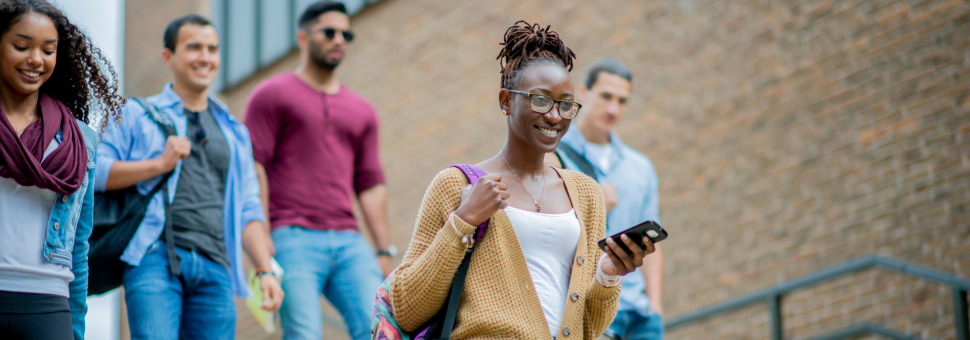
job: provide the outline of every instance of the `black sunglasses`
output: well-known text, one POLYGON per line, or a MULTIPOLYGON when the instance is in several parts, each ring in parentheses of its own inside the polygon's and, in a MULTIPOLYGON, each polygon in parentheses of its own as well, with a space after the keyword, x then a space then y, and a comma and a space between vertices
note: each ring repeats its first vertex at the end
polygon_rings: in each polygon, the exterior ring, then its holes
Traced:
POLYGON ((201 125, 200 116, 198 112, 188 111, 186 115, 188 122, 192 125, 194 129, 192 134, 194 138, 196 143, 203 144, 207 141, 207 134, 205 130, 201 125))
POLYGON ((341 33, 343 38, 347 43, 351 43, 355 37, 352 31, 348 30, 338 30, 330 27, 326 27, 317 31, 318 32, 322 32, 328 40, 333 40, 338 32, 341 33))

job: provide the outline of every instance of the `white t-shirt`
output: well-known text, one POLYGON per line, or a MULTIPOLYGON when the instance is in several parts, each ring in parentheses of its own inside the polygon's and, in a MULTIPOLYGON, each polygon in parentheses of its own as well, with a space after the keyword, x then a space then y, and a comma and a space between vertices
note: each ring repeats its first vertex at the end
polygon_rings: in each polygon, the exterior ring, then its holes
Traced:
POLYGON ((573 260, 580 235, 580 225, 574 210, 560 214, 547 214, 528 211, 510 207, 504 209, 512 225, 521 246, 533 284, 550 330, 553 336, 557 335, 562 319, 567 299, 573 260))
MULTIPOLYGON (((0 290, 27 293, 48 294, 69 297, 69 282, 75 279, 71 269, 64 265, 52 263, 44 260, 44 247, 46 243, 48 223, 58 194, 48 189, 42 189, 35 186, 21 186, 12 179, 0 177, 0 290)), ((46 158, 59 144, 55 138, 44 153, 46 158)))
POLYGON ((610 164, 614 151, 612 146, 608 144, 604 145, 589 143, 585 147, 585 155, 589 161, 595 165, 604 172, 609 172, 610 168, 610 164))

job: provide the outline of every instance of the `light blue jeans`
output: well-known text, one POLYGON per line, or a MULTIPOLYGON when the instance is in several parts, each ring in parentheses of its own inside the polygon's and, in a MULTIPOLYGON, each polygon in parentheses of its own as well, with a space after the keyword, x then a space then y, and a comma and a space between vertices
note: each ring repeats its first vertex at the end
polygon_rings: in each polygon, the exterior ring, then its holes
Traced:
POLYGON ((664 329, 662 317, 658 314, 652 312, 645 317, 638 312, 633 310, 625 310, 623 311, 618 311, 613 322, 605 333, 615 339, 620 340, 662 340, 664 336, 664 329))
POLYGON ((282 287, 286 295, 280 312, 284 339, 321 339, 323 319, 319 297, 322 293, 342 315, 351 339, 358 340, 370 339, 370 327, 376 290, 384 280, 374 250, 357 231, 312 230, 294 226, 284 226, 273 230, 272 237, 276 251, 276 258, 285 271, 282 281, 282 287))
POLYGON ((236 307, 228 268, 215 262, 196 252, 176 247, 176 252, 181 258, 181 276, 173 276, 169 270, 166 244, 160 240, 149 247, 139 266, 125 265, 123 279, 131 336, 133 340, 148 339, 159 340, 200 339, 235 339, 236 307))

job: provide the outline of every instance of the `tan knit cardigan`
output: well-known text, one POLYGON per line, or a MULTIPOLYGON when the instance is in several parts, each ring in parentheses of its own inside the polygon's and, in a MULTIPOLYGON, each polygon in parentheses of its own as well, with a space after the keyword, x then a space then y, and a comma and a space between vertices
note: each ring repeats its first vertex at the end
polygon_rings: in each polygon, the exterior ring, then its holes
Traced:
MULTIPOLYGON (((476 243, 460 302, 453 339, 552 339, 532 281, 522 250, 510 221, 504 211, 500 210, 491 217, 489 226, 482 240, 476 243)), ((443 305, 465 251, 459 236, 450 225, 445 226, 446 217, 458 208, 460 201, 460 189, 470 183, 460 170, 449 167, 438 174, 425 194, 410 245, 401 265, 395 271, 390 293, 396 320, 403 329, 412 331, 428 321, 443 305)), ((604 234, 606 217, 602 191, 595 181, 577 172, 557 169, 565 184, 567 193, 580 221, 581 232, 572 269, 566 306, 557 339, 596 339, 611 323, 616 313, 620 287, 604 288, 593 279, 601 252, 596 243, 604 234)), ((462 234, 471 234, 476 227, 455 219, 462 234)))

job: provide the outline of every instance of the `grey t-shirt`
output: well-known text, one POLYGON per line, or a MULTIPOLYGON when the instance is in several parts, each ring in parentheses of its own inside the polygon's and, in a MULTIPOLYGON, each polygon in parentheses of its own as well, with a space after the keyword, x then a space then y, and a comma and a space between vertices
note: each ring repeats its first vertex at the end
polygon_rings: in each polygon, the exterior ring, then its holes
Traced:
POLYGON ((185 113, 188 118, 187 135, 191 143, 191 151, 188 157, 183 160, 174 200, 171 204, 174 236, 176 245, 185 249, 194 250, 227 267, 229 263, 224 238, 223 212, 228 168, 230 163, 230 150, 226 139, 210 111, 192 112, 186 109, 185 113))

